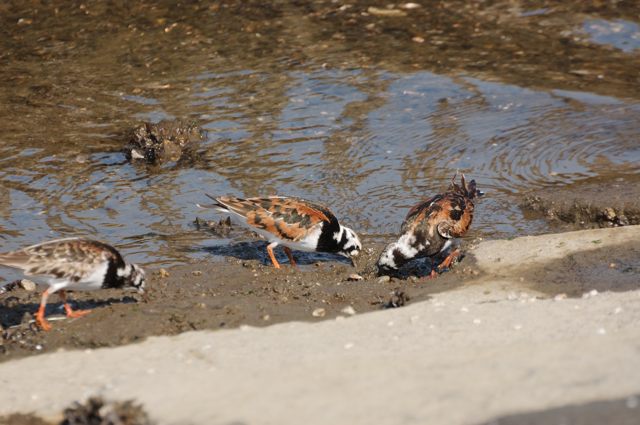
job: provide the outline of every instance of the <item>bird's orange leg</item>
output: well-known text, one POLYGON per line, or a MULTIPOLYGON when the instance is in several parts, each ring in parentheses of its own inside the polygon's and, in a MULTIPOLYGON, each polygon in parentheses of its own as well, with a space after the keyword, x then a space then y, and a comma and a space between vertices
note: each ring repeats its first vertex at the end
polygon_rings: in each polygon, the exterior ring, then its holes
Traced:
POLYGON ((267 250, 271 260, 275 268, 280 269, 280 266, 276 258, 275 257, 273 250, 273 247, 277 246, 277 243, 272 243, 267 246, 267 250))
POLYGON ((285 246, 284 249, 285 252, 289 259, 290 263, 293 267, 297 267, 297 264, 293 256, 291 249, 285 246))
POLYGON ((67 302, 66 293, 63 289, 59 293, 61 299, 62 299, 67 318, 78 318, 82 317, 91 312, 91 310, 79 310, 73 311, 71 307, 67 302))
POLYGON ((45 331, 51 330, 51 326, 44 316, 45 312, 46 305, 49 294, 47 288, 42 294, 41 302, 38 311, 36 315, 36 322, 39 327, 45 331))
POLYGON ((450 268, 452 264, 461 254, 460 249, 456 249, 450 253, 438 266, 437 269, 440 270, 444 268, 450 268))

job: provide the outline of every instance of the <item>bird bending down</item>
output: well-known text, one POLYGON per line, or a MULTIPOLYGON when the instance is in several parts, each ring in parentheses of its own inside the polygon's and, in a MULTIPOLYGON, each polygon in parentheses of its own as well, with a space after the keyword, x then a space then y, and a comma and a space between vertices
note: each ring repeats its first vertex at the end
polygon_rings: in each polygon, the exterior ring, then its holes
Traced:
POLYGON ((267 251, 275 268, 281 268, 275 257, 273 250, 277 245, 282 244, 292 266, 296 265, 291 249, 322 252, 335 253, 349 258, 355 266, 354 259, 359 253, 362 248, 361 242, 355 232, 349 228, 341 225, 337 219, 328 208, 299 198, 276 196, 243 199, 229 196, 214 197, 207 195, 216 202, 214 206, 219 211, 230 214, 237 222, 264 237, 269 243, 267 251))
MULTIPOLYGON (((446 251, 451 246, 453 238, 461 237, 471 225, 474 209, 474 199, 484 194, 476 188, 476 183, 474 179, 467 183, 463 174, 459 185, 455 182, 457 172, 447 191, 432 197, 412 207, 409 211, 401 227, 401 234, 397 241, 387 245, 378 260, 377 265, 379 274, 388 274, 396 271, 404 264, 415 258, 426 257, 433 257, 442 252, 446 251)), ((454 249, 437 267, 431 271, 430 277, 437 277, 436 269, 440 271, 444 268, 448 268, 460 254, 459 249, 454 249)))
POLYGON ((125 263, 120 253, 110 245, 97 241, 78 238, 68 238, 55 240, 0 254, 0 265, 22 270, 24 275, 34 277, 37 284, 49 286, 43 293, 35 322, 44 330, 50 330, 51 326, 44 316, 48 297, 57 291, 63 303, 67 317, 74 318, 84 316, 89 310, 74 311, 67 301, 66 290, 87 291, 110 288, 132 288, 143 294, 145 283, 145 273, 138 265, 125 263))

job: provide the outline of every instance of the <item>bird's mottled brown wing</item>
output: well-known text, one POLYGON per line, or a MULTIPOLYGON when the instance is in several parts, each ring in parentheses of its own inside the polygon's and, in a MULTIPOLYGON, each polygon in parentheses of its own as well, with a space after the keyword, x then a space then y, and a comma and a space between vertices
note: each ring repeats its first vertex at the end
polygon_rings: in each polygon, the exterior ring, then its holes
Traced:
POLYGON ((447 192, 433 197, 412 207, 407 215, 402 227, 402 232, 404 233, 410 230, 424 234, 425 237, 432 237, 437 230, 443 238, 461 237, 468 229, 472 222, 474 205, 470 199, 456 193, 447 192))
POLYGON ((323 222, 333 223, 338 221, 328 208, 298 198, 280 197, 251 198, 243 199, 228 197, 217 197, 217 201, 230 210, 245 217, 248 224, 254 227, 265 230, 283 239, 295 241, 301 240, 312 230, 323 222))
POLYGON ((71 238, 51 241, 35 245, 0 255, 0 264, 20 269, 27 275, 41 275, 69 279, 73 281, 77 281, 93 272, 96 266, 106 261, 113 260, 117 263, 123 261, 116 250, 108 245, 95 241, 84 239, 71 238))

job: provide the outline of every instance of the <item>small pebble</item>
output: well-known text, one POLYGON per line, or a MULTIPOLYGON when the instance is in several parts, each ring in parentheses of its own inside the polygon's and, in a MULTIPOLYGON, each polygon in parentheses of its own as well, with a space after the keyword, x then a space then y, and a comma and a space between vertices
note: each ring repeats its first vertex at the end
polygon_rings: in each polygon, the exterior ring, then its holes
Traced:
POLYGON ((462 307, 460 310, 461 312, 465 312, 465 313, 469 311, 470 310, 466 307, 462 307))
POLYGON ((193 270, 195 271, 192 271, 192 275, 195 276, 200 276, 202 275, 202 271, 197 270, 193 270))
POLYGON ((479 319, 475 319, 474 318, 473 323, 477 325, 482 323, 483 322, 479 319))
POLYGON ((351 281, 359 281, 363 280, 363 277, 361 275, 357 274, 354 273, 354 274, 349 275, 348 280, 351 281))
POLYGON ((416 3, 410 2, 400 5, 400 8, 407 9, 407 10, 416 9, 421 7, 421 5, 416 3))
POLYGON ((266 314, 262 316, 262 320, 267 321, 271 320, 270 319, 270 315, 268 314, 266 314))
POLYGON ((324 317, 326 314, 326 310, 323 308, 315 308, 317 309, 313 310, 312 315, 314 317, 324 317))
POLYGON ((355 344, 351 342, 344 344, 344 349, 348 350, 354 347, 355 344))
POLYGON ((407 15, 405 11, 394 9, 384 9, 371 6, 367 10, 368 13, 375 16, 386 17, 403 17, 407 15))
POLYGON ((412 41, 418 43, 424 43, 425 39, 424 38, 419 36, 416 36, 412 38, 412 41))
POLYGON ((28 279, 22 279, 20 282, 20 287, 26 290, 27 291, 31 292, 36 290, 36 284, 32 281, 28 279))
POLYGON ((384 283, 388 283, 390 281, 390 277, 386 275, 382 276, 377 279, 377 283, 384 284, 384 283))
POLYGON ((356 313, 355 309, 351 306, 347 306, 341 310, 341 312, 350 316, 352 316, 356 314, 356 313))
POLYGON ((614 314, 618 314, 622 312, 622 308, 621 307, 617 307, 616 309, 615 307, 614 314))
POLYGON ((519 330, 523 327, 522 326, 521 324, 515 324, 514 326, 513 324, 513 329, 518 330, 519 330))
POLYGON ((603 328, 599 328, 597 331, 597 332, 599 335, 603 335, 606 334, 606 330, 603 328))
POLYGON ((162 268, 161 268, 158 273, 160 278, 164 278, 169 277, 170 274, 169 273, 166 269, 162 268))
POLYGON ((554 301, 559 301, 563 300, 567 298, 567 294, 563 293, 559 294, 558 294, 554 297, 554 301))

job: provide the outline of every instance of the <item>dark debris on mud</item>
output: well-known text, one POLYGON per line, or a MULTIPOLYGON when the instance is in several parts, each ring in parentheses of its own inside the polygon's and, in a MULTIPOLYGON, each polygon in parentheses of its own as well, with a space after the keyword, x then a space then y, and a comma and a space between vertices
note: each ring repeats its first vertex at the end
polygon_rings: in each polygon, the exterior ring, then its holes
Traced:
POLYGON ((152 423, 147 414, 141 406, 132 401, 116 402, 109 403, 99 397, 91 397, 84 404, 78 402, 64 411, 64 419, 60 425, 151 425, 152 423))
POLYGON ((383 309, 397 308, 403 306, 410 301, 410 298, 405 292, 398 289, 396 289, 391 292, 391 295, 388 301, 382 304, 383 309))
POLYGON ((69 407, 64 410, 62 420, 53 422, 46 421, 39 417, 32 414, 14 414, 0 418, 0 425, 152 425, 153 423, 142 406, 130 400, 121 402, 110 402, 106 401, 100 397, 91 397, 85 403, 75 402, 69 407))

